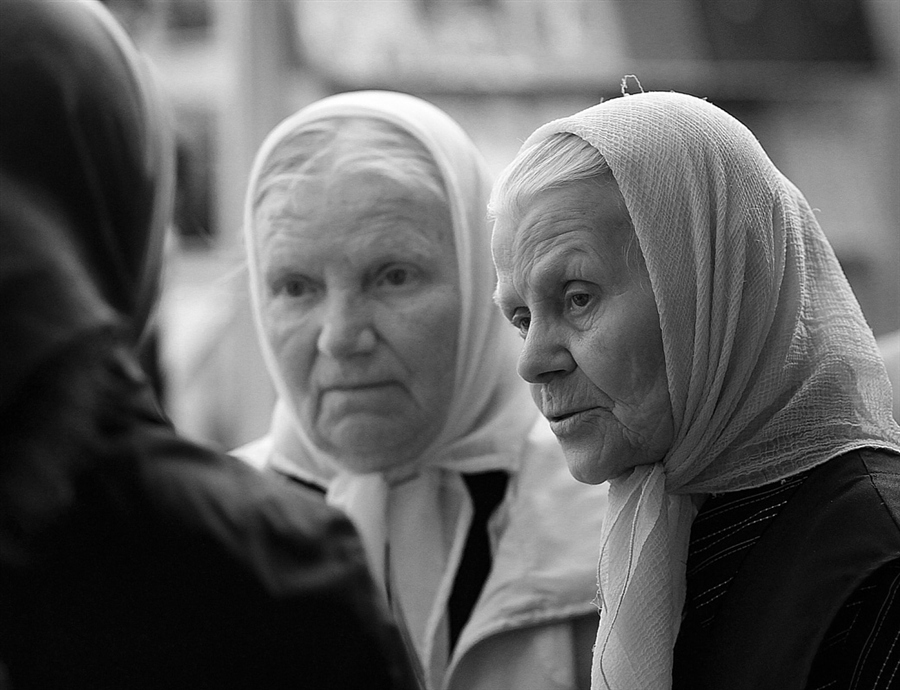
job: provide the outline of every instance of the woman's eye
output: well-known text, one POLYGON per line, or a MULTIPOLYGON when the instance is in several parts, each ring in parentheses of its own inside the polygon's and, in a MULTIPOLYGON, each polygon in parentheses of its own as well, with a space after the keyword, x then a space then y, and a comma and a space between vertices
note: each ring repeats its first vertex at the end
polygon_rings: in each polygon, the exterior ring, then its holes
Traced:
POLYGON ((405 284, 408 278, 408 270, 401 268, 392 268, 384 274, 383 281, 388 284, 397 286, 405 284))
POLYGON ((580 281, 576 281, 568 286, 564 294, 565 305, 567 309, 578 311, 584 309, 593 303, 596 293, 590 286, 585 285, 580 281))
POLYGON ((572 305, 578 308, 582 308, 588 305, 591 299, 591 295, 587 293, 575 293, 571 295, 570 294, 569 299, 572 305))
POLYGON ((284 278, 276 281, 272 284, 271 289, 272 294, 276 296, 281 295, 293 298, 304 297, 308 296, 312 288, 309 281, 301 277, 293 277, 289 278, 284 278))
POLYGON ((377 285, 392 287, 399 287, 407 285, 415 279, 416 274, 414 269, 406 266, 392 266, 380 272, 376 281, 377 285))
POLYGON ((302 281, 296 280, 286 281, 283 288, 287 296, 296 297, 302 296, 306 290, 306 286, 302 281))
POLYGON ((517 329, 522 337, 526 337, 530 324, 530 316, 527 311, 521 310, 517 310, 510 319, 511 324, 517 329))

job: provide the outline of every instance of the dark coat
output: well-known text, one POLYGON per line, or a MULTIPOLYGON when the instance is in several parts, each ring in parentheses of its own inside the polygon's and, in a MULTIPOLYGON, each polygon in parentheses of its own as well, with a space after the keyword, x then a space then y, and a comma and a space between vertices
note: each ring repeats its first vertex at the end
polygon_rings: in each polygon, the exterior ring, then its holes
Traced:
MULTIPOLYGON (((676 647, 674 687, 695 690, 778 688, 782 690, 804 690, 814 662, 837 668, 860 666, 853 652, 840 660, 817 656, 831 625, 846 602, 880 570, 900 562, 900 456, 887 451, 861 450, 845 454, 814 468, 780 510, 745 557, 723 595, 712 623, 705 628, 683 626, 676 647)), ((893 630, 880 630, 882 634, 897 636, 896 621, 893 630)), ((885 660, 874 658, 866 660, 876 666, 885 660)), ((871 596, 882 596, 870 586, 871 596)), ((716 548, 725 551, 724 541, 716 548)))

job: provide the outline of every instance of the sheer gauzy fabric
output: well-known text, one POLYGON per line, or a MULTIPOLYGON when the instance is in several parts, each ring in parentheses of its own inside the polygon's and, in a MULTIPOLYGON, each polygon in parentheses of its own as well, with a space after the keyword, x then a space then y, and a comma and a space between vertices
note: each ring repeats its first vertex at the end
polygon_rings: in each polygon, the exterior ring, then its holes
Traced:
POLYGON ((486 202, 491 184, 483 160, 465 133, 443 112, 418 98, 391 92, 355 92, 330 97, 303 109, 280 124, 263 143, 252 171, 246 203, 245 226, 251 290, 263 351, 279 397, 270 433, 273 445, 270 457, 276 463, 291 463, 299 476, 328 485, 328 501, 348 512, 363 537, 374 576, 399 597, 405 622, 423 660, 446 659, 446 651, 429 647, 434 638, 441 644, 447 600, 473 512, 460 473, 499 469, 516 470, 526 436, 539 415, 524 385, 514 374, 518 340, 491 301, 496 279, 490 253, 490 233, 486 218, 486 202), (300 127, 317 119, 361 117, 386 121, 406 131, 423 144, 438 165, 449 199, 458 263, 462 307, 454 388, 448 417, 440 436, 414 464, 385 474, 355 475, 341 470, 339 461, 312 445, 289 403, 288 387, 263 333, 260 321, 260 278, 253 228, 252 204, 261 168, 279 145, 300 127))
POLYGON ((674 443, 660 464, 640 467, 611 482, 608 511, 601 537, 599 580, 602 614, 594 655, 594 688, 670 688, 672 655, 684 598, 686 552, 696 502, 706 493, 741 490, 788 477, 857 447, 900 448, 900 431, 891 417, 890 387, 875 341, 830 246, 804 197, 772 164, 753 135, 738 121, 706 101, 677 93, 645 93, 620 97, 541 127, 525 142, 523 149, 559 131, 575 134, 594 146, 607 160, 624 198, 645 257, 659 311, 675 430, 674 443))

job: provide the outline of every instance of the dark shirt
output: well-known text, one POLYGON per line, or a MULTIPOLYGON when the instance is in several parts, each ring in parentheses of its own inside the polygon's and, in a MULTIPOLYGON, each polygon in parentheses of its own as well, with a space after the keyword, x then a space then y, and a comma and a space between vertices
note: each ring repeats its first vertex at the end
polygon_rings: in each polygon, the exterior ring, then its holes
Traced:
MULTIPOLYGON (((692 526, 687 567, 687 594, 679 642, 708 630, 713 624, 732 581, 749 553, 791 498, 815 469, 793 477, 754 489, 711 496, 701 508, 692 526)), ((815 657, 806 685, 807 690, 837 690, 841 688, 889 689, 900 677, 900 557, 880 567, 849 597, 831 623, 815 657)), ((676 659, 680 649, 676 644, 676 659)))

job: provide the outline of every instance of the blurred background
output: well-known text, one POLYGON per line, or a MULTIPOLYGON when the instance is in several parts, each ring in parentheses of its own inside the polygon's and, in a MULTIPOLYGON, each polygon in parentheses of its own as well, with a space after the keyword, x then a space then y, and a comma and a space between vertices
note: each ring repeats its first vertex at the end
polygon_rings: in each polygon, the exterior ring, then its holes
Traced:
POLYGON ((154 349, 151 354, 165 407, 184 433, 228 449, 265 433, 274 397, 258 349, 247 297, 241 234, 243 192, 253 155, 269 129, 295 110, 331 93, 368 88, 399 90, 425 98, 445 110, 467 130, 496 174, 512 158, 523 140, 539 125, 623 93, 623 79, 628 90, 677 90, 709 99, 748 125, 780 169, 804 192, 832 243, 876 335, 887 341, 900 324, 900 0, 107 0, 108 4, 151 60, 170 99, 178 138, 178 186, 175 221, 154 349))

